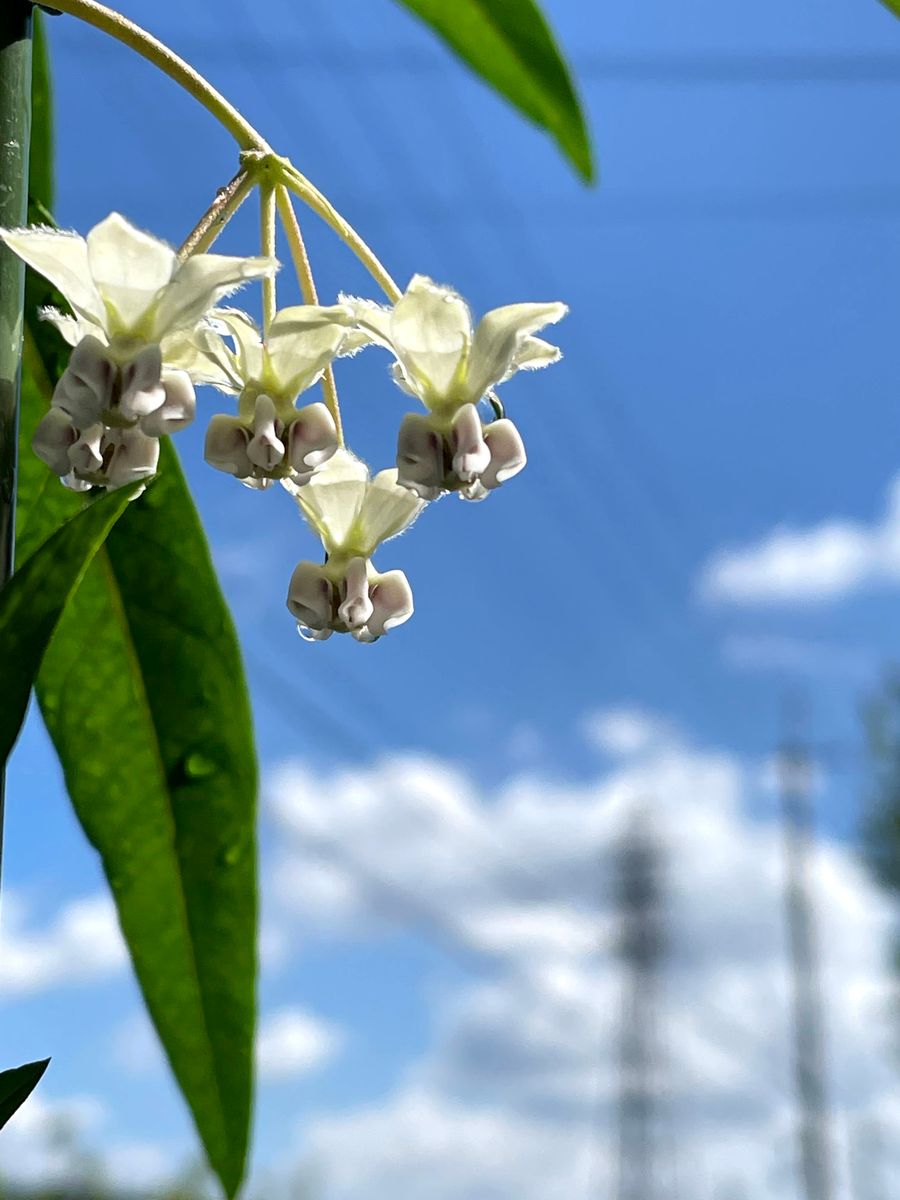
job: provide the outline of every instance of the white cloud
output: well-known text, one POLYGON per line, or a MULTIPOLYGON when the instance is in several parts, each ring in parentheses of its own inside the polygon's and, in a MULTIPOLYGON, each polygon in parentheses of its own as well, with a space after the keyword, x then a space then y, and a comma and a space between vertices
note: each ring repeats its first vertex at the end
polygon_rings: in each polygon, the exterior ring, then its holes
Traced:
POLYGON ((582 733, 590 745, 611 757, 622 758, 647 751, 672 738, 673 732, 669 723, 652 714, 637 708, 624 706, 606 709, 587 715, 581 722, 582 733))
POLYGON ((271 1014, 262 1021, 258 1034, 256 1048, 257 1066, 261 1080, 265 1082, 281 1081, 309 1073, 322 1067, 338 1053, 343 1039, 335 1027, 298 1008, 284 1008, 271 1014))
MULTIPOLYGON (((392 922, 418 925, 440 942, 463 950, 484 967, 443 999, 432 1044, 381 1103, 313 1119, 303 1127, 304 1161, 325 1200, 385 1200, 427 1194, 437 1200, 548 1200, 586 1191, 609 1193, 619 1075, 616 1049, 624 995, 616 949, 623 933, 616 898, 622 876, 621 837, 641 800, 666 855, 659 869, 666 950, 657 1014, 665 1117, 686 1193, 707 1196, 739 1184, 750 1194, 788 1200, 794 1196, 789 980, 785 966, 782 850, 778 826, 746 815, 746 799, 758 786, 758 768, 667 740, 644 741, 642 750, 590 784, 568 786, 524 778, 485 796, 460 772, 437 760, 393 758, 367 769, 318 775, 287 765, 272 783, 272 804, 283 833, 281 873, 302 875, 323 858, 343 875, 339 927, 326 911, 320 927, 353 939, 383 937, 392 922)), ((844 846, 824 842, 812 868, 827 1005, 828 1083, 836 1104, 839 1161, 847 1158, 847 1135, 874 1116, 900 1145, 892 1050, 896 988, 885 951, 894 911, 844 846)), ((303 887, 280 894, 287 906, 302 904, 303 887)), ((889 1181, 900 1185, 900 1160, 884 1163, 889 1181)), ((305 907, 300 918, 314 932, 319 916, 305 907)))
POLYGON ((881 519, 869 525, 836 517, 805 530, 778 528, 754 546, 718 552, 705 566, 700 577, 700 595, 710 601, 746 605, 819 602, 840 598, 867 586, 900 583, 900 476, 890 484, 885 511, 881 519))
POLYGON ((95 1096, 75 1096, 60 1100, 46 1100, 40 1091, 34 1092, 5 1127, 0 1142, 0 1179, 20 1186, 46 1188, 75 1188, 90 1187, 98 1182, 135 1192, 172 1183, 177 1174, 172 1149, 147 1142, 125 1142, 105 1137, 111 1116, 107 1106, 95 1096))
POLYGON ((29 926, 27 907, 14 897, 4 896, 3 920, 0 924, 0 997, 25 995, 74 984, 82 984, 106 978, 125 969, 128 959, 112 900, 103 894, 69 901, 60 911, 50 924, 40 930, 29 926))

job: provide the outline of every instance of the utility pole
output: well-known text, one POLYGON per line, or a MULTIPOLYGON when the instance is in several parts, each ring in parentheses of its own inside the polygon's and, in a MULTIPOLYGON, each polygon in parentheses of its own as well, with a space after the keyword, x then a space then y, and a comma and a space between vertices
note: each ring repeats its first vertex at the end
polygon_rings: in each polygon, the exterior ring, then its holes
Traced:
POLYGON ((813 843, 812 764, 808 748, 799 737, 784 741, 777 755, 785 851, 785 903, 791 970, 795 1092, 799 1111, 799 1163, 803 1200, 835 1200, 834 1175, 828 1100, 825 1079, 823 1009, 818 960, 817 931, 809 877, 813 843))
POLYGON ((624 835, 618 857, 619 879, 619 906, 622 922, 619 950, 623 966, 624 985, 619 1036, 619 1080, 616 1200, 657 1200, 659 1163, 657 1138, 660 1060, 657 1031, 658 977, 664 947, 659 878, 661 856, 645 810, 636 813, 624 835))

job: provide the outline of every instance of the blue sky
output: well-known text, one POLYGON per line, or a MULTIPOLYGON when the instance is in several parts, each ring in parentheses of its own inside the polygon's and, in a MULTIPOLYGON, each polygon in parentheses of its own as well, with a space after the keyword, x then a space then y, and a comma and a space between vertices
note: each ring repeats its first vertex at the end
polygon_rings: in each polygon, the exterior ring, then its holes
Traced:
MULTIPOLYGON (((699 0, 681 6, 552 0, 546 6, 580 77, 598 148, 602 185, 582 189, 545 139, 484 90, 390 0, 193 4, 131 0, 125 9, 197 65, 346 212, 401 282, 419 270, 459 287, 477 312, 516 300, 566 300, 572 313, 554 332, 566 355, 558 367, 508 383, 504 398, 530 449, 528 470, 480 507, 445 499, 377 560, 407 572, 417 596, 415 618, 373 648, 336 638, 319 647, 300 643, 283 601, 292 566, 315 548, 286 495, 252 494, 202 465, 203 420, 178 439, 245 646, 268 796, 263 834, 268 951, 262 1007, 296 1049, 296 1070, 263 1086, 258 1114, 261 1169, 311 1141, 337 1200, 419 1195, 412 1167, 340 1173, 347 1143, 378 1146, 380 1118, 400 1128, 415 1099, 447 1131, 447 1104, 491 1096, 472 1079, 447 1085, 464 1018, 488 979, 514 978, 466 927, 445 938, 452 886, 391 857, 393 900, 360 899, 366 863, 326 854, 290 798, 309 772, 343 847, 393 846, 387 789, 422 787, 420 764, 442 798, 422 862, 452 840, 454 779, 497 840, 507 836, 530 872, 520 817, 503 818, 517 786, 539 792, 550 841, 577 793, 584 820, 639 784, 666 808, 722 760, 734 774, 709 786, 731 817, 721 845, 764 836, 774 808, 763 765, 777 739, 785 689, 809 689, 811 735, 842 748, 826 769, 818 800, 834 869, 828 879, 870 935, 884 915, 840 841, 852 837, 861 790, 858 701, 899 649, 900 517, 889 505, 900 431, 896 330, 900 313, 900 171, 894 110, 900 102, 900 26, 874 1, 763 0, 751 7, 699 0), (371 822, 350 819, 357 792, 371 822)), ((108 1107, 106 1120, 81 1109, 88 1142, 111 1154, 137 1140, 171 1161, 191 1147, 183 1112, 144 1034, 94 861, 74 825, 39 720, 33 713, 12 765, 4 874, 8 936, 45 950, 45 960, 22 958, 23 983, 0 991, 2 1061, 54 1052, 47 1103, 88 1096, 108 1107)), ((64 17, 49 23, 57 92, 59 222, 84 231, 113 209, 177 244, 235 167, 229 138, 169 83, 102 36, 64 17)), ((386 358, 373 350, 342 366, 339 380, 351 443, 377 466, 388 465, 404 400, 388 381, 386 358)), ((322 295, 376 294, 349 253, 310 217, 307 232, 322 295)), ((446 1200, 522 1195, 519 1176, 499 1166, 495 1178, 447 1183, 446 1200)), ((222 243, 236 252, 254 252, 254 219, 243 213, 222 243)), ((873 949, 860 988, 887 988, 873 949)), ((570 1117, 571 1146, 587 1144, 589 1123, 570 1117)), ((497 1122, 522 1114, 493 1097, 497 1122)), ((512 904, 495 869, 493 903, 512 904)), ((396 830, 416 840, 413 817, 396 830)), ((296 298, 286 272, 279 296, 296 298)))

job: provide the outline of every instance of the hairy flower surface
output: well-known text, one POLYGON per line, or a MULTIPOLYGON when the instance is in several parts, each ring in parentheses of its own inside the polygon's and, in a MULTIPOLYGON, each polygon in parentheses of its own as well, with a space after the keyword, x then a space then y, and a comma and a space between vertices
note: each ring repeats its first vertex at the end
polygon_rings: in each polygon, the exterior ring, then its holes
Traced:
POLYGON ((409 414, 401 426, 397 456, 398 482, 428 501, 446 491, 457 490, 467 499, 480 499, 523 468, 527 460, 523 442, 514 424, 506 418, 484 425, 476 407, 485 394, 521 369, 536 369, 559 360, 560 350, 534 335, 538 330, 563 318, 568 308, 562 303, 521 303, 490 310, 474 328, 469 307, 455 291, 417 274, 393 309, 362 300, 348 300, 359 328, 374 342, 388 348, 396 358, 391 372, 401 388, 421 401, 429 414, 409 414))
POLYGON ((206 327, 194 339, 203 365, 195 364, 200 377, 221 390, 239 396, 237 417, 219 414, 210 419, 204 452, 207 462, 255 487, 266 487, 275 479, 291 478, 298 485, 308 482, 314 473, 338 448, 337 428, 328 408, 320 402, 297 408, 298 395, 315 384, 348 339, 352 313, 345 305, 327 307, 303 305, 280 310, 275 316, 264 339, 258 326, 245 313, 230 309, 214 310, 206 327))
POLYGON ((323 640, 335 632, 350 632, 358 641, 371 642, 410 618, 413 612, 413 598, 410 586, 403 571, 376 572, 370 558, 380 544, 408 529, 425 504, 397 482, 395 469, 382 471, 371 478, 368 467, 347 450, 339 450, 304 487, 285 481, 284 485, 295 497, 302 513, 322 542, 327 558, 323 565, 302 561, 293 572, 286 604, 298 622, 301 634, 312 640, 323 640))
POLYGON ((71 315, 49 307, 40 314, 54 325, 74 350, 54 392, 51 410, 39 425, 33 443, 35 451, 68 485, 80 490, 95 485, 115 488, 154 473, 158 457, 158 437, 184 427, 193 419, 196 405, 193 383, 196 354, 190 340, 200 321, 215 304, 245 282, 272 274, 278 265, 271 259, 199 254, 180 263, 173 248, 136 228, 115 212, 83 236, 42 226, 0 231, 0 240, 60 291, 72 309, 71 315))

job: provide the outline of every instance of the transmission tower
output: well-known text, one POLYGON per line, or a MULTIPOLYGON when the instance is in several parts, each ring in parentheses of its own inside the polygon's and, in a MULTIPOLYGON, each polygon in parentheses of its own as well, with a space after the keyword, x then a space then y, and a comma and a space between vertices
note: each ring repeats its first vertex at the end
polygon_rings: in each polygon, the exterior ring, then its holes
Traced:
POLYGON ((799 738, 783 743, 778 756, 785 853, 785 903, 791 970, 795 1092, 799 1111, 799 1164, 803 1200, 835 1200, 834 1174, 828 1099, 826 1090, 822 994, 819 973, 815 916, 809 879, 813 833, 812 791, 812 765, 808 748, 799 738))
POLYGON ((657 1018, 660 966, 665 947, 661 907, 660 870, 661 854, 645 809, 635 813, 623 837, 618 855, 621 932, 619 951, 623 965, 623 990, 619 1043, 618 1142, 615 1200, 656 1200, 659 1196, 660 1150, 658 1137, 660 1053, 657 1018))

